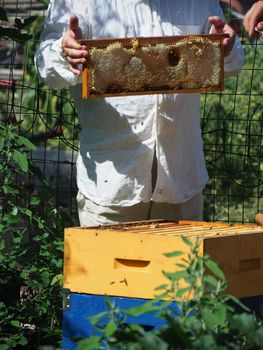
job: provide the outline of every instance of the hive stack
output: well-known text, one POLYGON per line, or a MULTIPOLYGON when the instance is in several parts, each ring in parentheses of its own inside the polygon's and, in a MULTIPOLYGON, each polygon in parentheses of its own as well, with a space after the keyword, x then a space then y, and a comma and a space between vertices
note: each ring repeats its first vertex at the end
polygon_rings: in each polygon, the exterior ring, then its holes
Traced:
MULTIPOLYGON (((189 247, 182 241, 182 235, 194 242, 198 239, 201 255, 207 254, 219 264, 230 284, 227 292, 241 298, 258 296, 263 295, 263 227, 252 225, 231 225, 227 224, 184 221, 175 222, 157 221, 146 221, 87 228, 66 228, 65 233, 64 281, 64 286, 69 292, 71 308, 64 313, 64 336, 67 340, 72 336, 88 335, 87 317, 92 314, 96 314, 105 308, 104 295, 114 297, 117 304, 122 307, 134 306, 156 296, 156 287, 167 282, 162 271, 175 272, 176 266, 183 256, 171 258, 164 255, 164 253, 180 250, 187 255, 189 247)), ((145 322, 154 327, 156 320, 148 319, 137 323, 145 322)))

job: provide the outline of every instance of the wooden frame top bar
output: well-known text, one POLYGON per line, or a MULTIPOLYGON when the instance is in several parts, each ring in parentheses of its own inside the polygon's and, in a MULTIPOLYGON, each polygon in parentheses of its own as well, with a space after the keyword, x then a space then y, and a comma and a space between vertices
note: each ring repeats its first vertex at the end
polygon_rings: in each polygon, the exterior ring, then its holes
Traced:
POLYGON ((83 45, 87 45, 88 50, 90 47, 105 48, 109 45, 118 42, 122 43, 126 47, 132 47, 132 41, 137 39, 141 46, 149 45, 164 44, 170 44, 178 41, 183 39, 194 38, 203 38, 209 39, 213 41, 217 40, 222 41, 230 36, 227 34, 193 34, 189 35, 185 35, 167 36, 145 37, 138 37, 116 38, 108 38, 86 39, 82 39, 78 41, 83 45))

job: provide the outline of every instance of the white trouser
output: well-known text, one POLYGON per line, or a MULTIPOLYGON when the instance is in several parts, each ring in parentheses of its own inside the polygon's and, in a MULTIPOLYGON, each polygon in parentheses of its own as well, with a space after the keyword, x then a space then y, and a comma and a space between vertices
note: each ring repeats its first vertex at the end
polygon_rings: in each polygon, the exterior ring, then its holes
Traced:
POLYGON ((88 199, 79 191, 77 197, 79 219, 81 226, 95 226, 107 224, 116 224, 126 222, 163 219, 168 220, 182 220, 203 221, 203 195, 200 193, 186 202, 178 204, 160 203, 151 202, 149 203, 139 203, 135 205, 126 207, 110 206, 106 207, 98 205, 88 199))

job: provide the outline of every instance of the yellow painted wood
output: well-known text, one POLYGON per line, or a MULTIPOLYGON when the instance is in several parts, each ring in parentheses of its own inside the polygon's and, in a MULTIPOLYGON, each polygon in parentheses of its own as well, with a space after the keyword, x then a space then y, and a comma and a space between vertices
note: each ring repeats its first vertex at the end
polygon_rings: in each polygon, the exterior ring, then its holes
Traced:
POLYGON ((65 228, 64 268, 64 287, 69 288, 71 292, 151 299, 158 294, 154 289, 160 285, 168 282, 162 272, 176 272, 175 264, 181 262, 182 256, 175 258, 167 258, 163 254, 177 250, 183 251, 185 258, 189 251, 189 247, 182 241, 182 234, 194 242, 198 236, 200 248, 200 254, 208 254, 217 261, 230 281, 229 292, 239 297, 263 294, 263 273, 262 269, 263 239, 263 227, 235 225, 182 222, 146 222, 90 228, 65 228))

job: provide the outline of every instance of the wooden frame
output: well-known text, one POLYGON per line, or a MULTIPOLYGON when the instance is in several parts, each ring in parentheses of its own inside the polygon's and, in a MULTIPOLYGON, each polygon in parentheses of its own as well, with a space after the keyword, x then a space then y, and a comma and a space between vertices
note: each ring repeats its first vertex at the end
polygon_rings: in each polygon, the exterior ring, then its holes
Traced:
POLYGON ((224 54, 223 41, 227 34, 209 34, 205 35, 192 35, 176 36, 154 37, 95 39, 80 40, 82 44, 87 46, 89 53, 87 63, 83 65, 82 78, 82 95, 83 99, 101 97, 167 93, 178 93, 222 91, 224 87, 224 54), (143 74, 136 74, 135 65, 143 74), (107 69, 106 64, 108 64, 110 69, 107 69))

